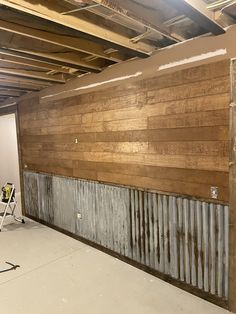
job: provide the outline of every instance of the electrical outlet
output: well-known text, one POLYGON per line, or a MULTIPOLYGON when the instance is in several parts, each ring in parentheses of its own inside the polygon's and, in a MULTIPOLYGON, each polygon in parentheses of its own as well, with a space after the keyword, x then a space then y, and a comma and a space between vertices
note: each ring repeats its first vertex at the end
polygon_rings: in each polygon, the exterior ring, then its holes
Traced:
POLYGON ((79 213, 77 213, 77 219, 82 219, 82 215, 79 213))

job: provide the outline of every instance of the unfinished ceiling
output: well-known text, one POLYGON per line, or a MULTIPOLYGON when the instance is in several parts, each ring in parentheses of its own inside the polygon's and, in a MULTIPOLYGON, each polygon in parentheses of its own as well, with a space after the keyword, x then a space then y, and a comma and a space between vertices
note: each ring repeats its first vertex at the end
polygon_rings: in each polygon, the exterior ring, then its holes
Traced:
POLYGON ((23 94, 34 91, 38 91, 53 84, 62 84, 71 79, 87 73, 99 72, 110 65, 136 57, 145 59, 158 49, 198 36, 217 35, 225 33, 224 28, 235 23, 236 13, 236 1, 184 0, 93 0, 0 0, 0 105, 13 102, 23 94))

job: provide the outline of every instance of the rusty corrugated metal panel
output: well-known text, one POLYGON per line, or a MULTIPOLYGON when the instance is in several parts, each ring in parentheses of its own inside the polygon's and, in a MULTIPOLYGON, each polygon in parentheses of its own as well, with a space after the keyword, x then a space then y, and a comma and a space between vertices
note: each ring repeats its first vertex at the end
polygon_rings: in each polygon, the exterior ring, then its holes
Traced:
POLYGON ((162 194, 103 184, 96 182, 25 172, 24 176, 25 184, 25 203, 27 213, 91 241, 169 276, 211 294, 227 300, 228 292, 228 242, 229 210, 228 206, 214 203, 210 203, 192 199, 162 194))

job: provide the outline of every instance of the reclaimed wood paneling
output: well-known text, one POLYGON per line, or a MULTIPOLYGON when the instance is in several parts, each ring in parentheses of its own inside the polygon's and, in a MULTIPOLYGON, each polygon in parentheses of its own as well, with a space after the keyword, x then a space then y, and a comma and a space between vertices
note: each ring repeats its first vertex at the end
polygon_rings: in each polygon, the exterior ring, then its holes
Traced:
POLYGON ((41 218, 45 221, 108 249, 170 277, 189 285, 190 290, 194 287, 211 295, 217 296, 225 300, 228 296, 228 235, 229 223, 228 218, 229 206, 200 201, 180 196, 174 196, 109 185, 96 182, 35 173, 24 171, 24 180, 27 191, 25 197, 26 213, 37 218, 41 218), (42 199, 50 200, 47 207, 42 203, 42 199))
POLYGON ((210 186, 219 186, 219 200, 228 202, 229 128, 230 79, 230 70, 229 61, 221 61, 131 83, 63 100, 40 104, 37 98, 23 101, 19 104, 20 132, 23 164, 30 170, 101 181, 167 192, 178 193, 202 198, 207 200, 211 198, 210 186))

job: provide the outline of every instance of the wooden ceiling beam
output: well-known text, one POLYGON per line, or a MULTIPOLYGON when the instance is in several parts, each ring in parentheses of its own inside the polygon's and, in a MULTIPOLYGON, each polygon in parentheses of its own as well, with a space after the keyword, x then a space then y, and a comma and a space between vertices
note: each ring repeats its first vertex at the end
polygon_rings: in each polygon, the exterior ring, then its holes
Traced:
POLYGON ((24 83, 17 83, 9 81, 3 80, 0 77, 0 88, 4 88, 12 90, 21 91, 38 91, 42 89, 42 87, 24 83))
POLYGON ((217 11, 215 10, 220 10, 224 9, 224 8, 235 4, 236 2, 235 0, 227 0, 223 1, 215 1, 211 3, 208 3, 207 5, 207 9, 217 11))
POLYGON ((231 25, 235 24, 235 20, 231 16, 224 12, 224 10, 216 10, 218 11, 214 11, 214 15, 215 19, 218 23, 224 27, 229 27, 227 26, 231 25))
POLYGON ((35 90, 39 90, 43 88, 48 87, 52 85, 52 83, 47 81, 42 81, 26 77, 22 77, 10 76, 5 74, 1 74, 0 72, 0 87, 4 85, 21 86, 19 87, 26 86, 31 87, 35 89, 35 90))
MULTIPOLYGON (((70 16, 64 15, 52 8, 53 4, 51 1, 50 4, 46 1, 37 1, 37 3, 33 3, 23 0, 13 0, 9 1, 5 0, 0 0, 0 5, 13 9, 19 12, 42 20, 52 24, 53 23, 62 27, 69 29, 79 36, 80 38, 86 39, 87 44, 95 45, 90 41, 96 42, 98 44, 104 45, 128 53, 133 56, 142 57, 148 57, 154 49, 152 46, 142 43, 133 43, 125 36, 115 32, 111 29, 108 29, 85 20, 80 19, 74 16, 70 16)), ((66 38, 68 44, 72 41, 77 40, 64 35, 66 41, 66 38)), ((54 36, 58 39, 62 36, 52 34, 49 39, 53 41, 54 36)), ((111 55, 103 52, 105 58, 105 54, 108 59, 112 60, 111 55)), ((91 49, 91 54, 95 54, 97 49, 91 49)), ((87 53, 88 51, 88 47, 86 47, 87 53)), ((84 45, 81 45, 81 50, 82 48, 84 45)))
MULTIPOLYGON (((180 40, 171 34, 171 33, 168 28, 164 25, 157 21, 157 18, 153 19, 153 11, 147 9, 137 4, 138 3, 131 2, 128 0, 123 1, 122 6, 117 6, 116 3, 112 3, 115 1, 101 0, 92 0, 96 3, 99 4, 104 7, 121 16, 141 25, 173 41, 174 42, 179 42, 180 40), (150 20, 151 17, 151 22, 150 20)), ((96 10, 91 10, 92 12, 96 14, 96 10)), ((89 5, 87 9, 85 6, 85 9, 90 10, 90 9, 89 5)))
POLYGON ((7 76, 12 76, 16 77, 29 78, 44 81, 56 83, 65 83, 65 79, 60 75, 54 76, 45 74, 40 72, 23 70, 17 69, 1 68, 0 66, 0 74, 3 74, 7 76))
MULTIPOLYGON (((97 50, 88 49, 84 50, 84 46, 80 43, 80 39, 75 38, 70 36, 60 35, 35 29, 20 25, 10 22, 0 20, 0 30, 19 35, 29 38, 38 40, 55 45, 73 50, 78 52, 82 51, 90 54, 92 53, 97 56, 102 58, 107 54, 103 53, 99 54, 97 50)), ((90 71, 97 72, 101 71, 101 68, 93 65, 89 63, 78 58, 78 66, 85 71, 90 71)))
POLYGON ((224 34, 225 32, 224 28, 217 23, 214 18, 214 13, 208 10, 206 4, 207 3, 202 0, 166 0, 166 4, 170 5, 176 9, 180 12, 188 17, 197 24, 203 28, 207 31, 213 33, 211 34, 217 35, 224 34))
POLYGON ((61 73, 69 74, 73 73, 72 69, 67 68, 60 66, 58 66, 54 64, 41 61, 34 60, 33 57, 29 57, 23 56, 19 53, 0 48, 0 61, 2 62, 6 62, 10 64, 17 65, 25 66, 38 69, 43 69, 49 71, 55 71, 61 73))
POLYGON ((19 96, 23 95, 24 92, 17 91, 6 89, 2 90, 0 87, 0 97, 4 96, 7 97, 21 97, 19 96))
POLYGON ((4 49, 0 49, 0 51, 4 50, 7 52, 6 53, 28 59, 31 59, 43 62, 50 64, 58 65, 64 67, 72 69, 80 70, 84 72, 96 72, 94 73, 100 72, 101 68, 100 67, 101 64, 97 59, 96 62, 89 63, 91 62, 86 62, 79 56, 75 54, 71 53, 63 53, 65 52, 60 53, 40 52, 32 50, 20 48, 20 47, 17 49, 8 44, 8 46, 4 45, 5 47, 4 49))

